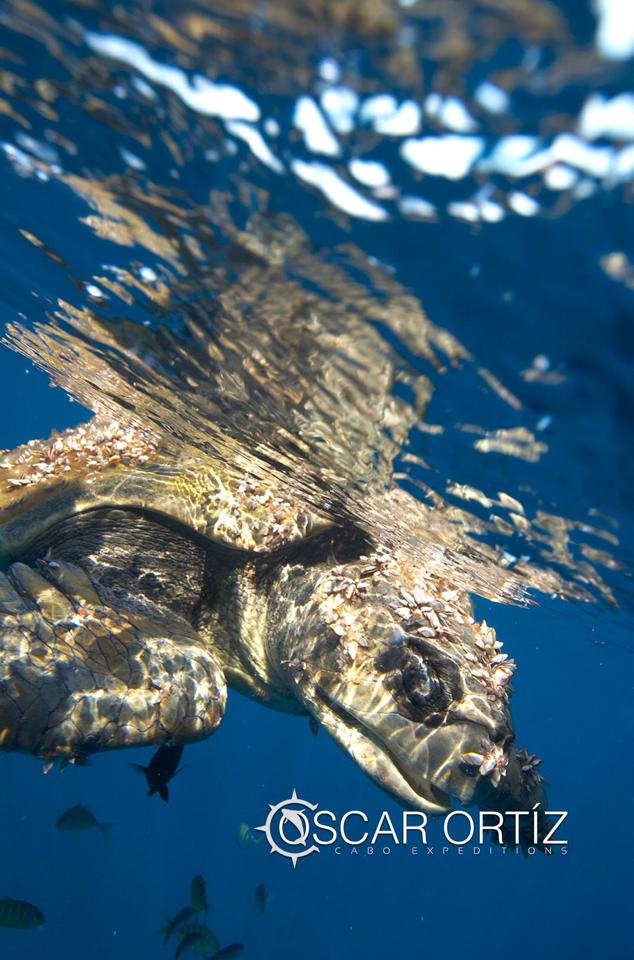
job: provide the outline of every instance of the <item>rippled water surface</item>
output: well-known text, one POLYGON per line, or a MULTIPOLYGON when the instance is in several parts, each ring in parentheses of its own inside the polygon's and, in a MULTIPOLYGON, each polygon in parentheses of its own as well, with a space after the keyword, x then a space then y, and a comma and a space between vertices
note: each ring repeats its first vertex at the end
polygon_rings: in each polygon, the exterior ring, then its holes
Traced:
POLYGON ((39 931, 0 931, 2 956, 122 958, 169 955, 157 931, 186 898, 192 875, 205 873, 211 902, 209 921, 221 942, 244 941, 246 956, 345 958, 457 953, 563 957, 627 949, 628 817, 631 811, 632 524, 633 354, 634 18, 626 3, 468 2, 128 2, 7 2, 0 5, 0 313, 9 346, 0 356, 4 409, 0 445, 7 449, 86 420, 89 412, 141 426, 150 438, 242 476, 283 484, 325 518, 354 521, 370 534, 404 545, 429 573, 447 574, 473 594, 477 615, 493 623, 518 665, 512 709, 521 740, 542 757, 552 806, 569 811, 567 856, 527 858, 485 847, 480 855, 404 850, 339 858, 330 849, 293 869, 259 845, 242 850, 234 838, 238 823, 261 824, 270 804, 297 792, 333 810, 399 811, 323 734, 311 738, 305 720, 274 713, 234 694, 216 736, 189 749, 169 805, 147 799, 127 761, 147 762, 147 751, 98 756, 89 767, 43 776, 36 760, 3 755, 0 797, 4 835, 1 893, 38 903, 48 921, 39 931), (52 827, 60 812, 79 801, 116 826, 107 842, 94 832, 70 838, 52 827), (259 911, 253 891, 262 881, 270 892, 266 911, 259 911), (407 490, 416 500, 384 495, 394 488, 407 490))

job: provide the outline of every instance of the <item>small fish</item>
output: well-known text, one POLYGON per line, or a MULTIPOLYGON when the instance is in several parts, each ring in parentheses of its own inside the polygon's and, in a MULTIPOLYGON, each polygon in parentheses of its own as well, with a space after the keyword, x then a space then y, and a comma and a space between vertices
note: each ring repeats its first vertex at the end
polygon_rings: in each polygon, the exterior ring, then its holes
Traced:
POLYGON ((186 906, 179 911, 172 920, 168 922, 164 932, 164 944, 167 944, 171 936, 176 933, 184 926, 196 918, 196 910, 191 906, 186 906))
POLYGON ((311 734, 315 737, 317 737, 319 730, 319 724, 315 717, 311 716, 309 718, 309 727, 311 734))
POLYGON ((245 823, 240 823, 237 829, 236 837, 238 843, 241 848, 245 849, 254 845, 258 845, 262 843, 262 838, 257 836, 249 825, 245 823))
POLYGON ((268 899, 268 892, 263 882, 256 887, 255 893, 255 897, 256 903, 261 912, 264 912, 268 899))
POLYGON ((115 825, 111 823, 99 823, 91 811, 84 805, 78 804, 61 814, 56 822, 56 827, 60 830, 77 834, 92 829, 99 829, 104 837, 108 838, 108 831, 115 825))
POLYGON ((148 788, 148 797, 158 793, 164 802, 168 802, 169 796, 167 785, 180 771, 179 766, 183 752, 183 745, 161 745, 153 755, 147 767, 137 764, 129 764, 134 768, 145 775, 148 788))
POLYGON ((244 944, 237 942, 225 947, 219 950, 207 960, 229 960, 238 956, 241 954, 244 948, 244 944))
POLYGON ((180 942, 189 936, 194 933, 198 934, 198 939, 193 950, 196 954, 207 956, 215 954, 219 950, 220 945, 218 940, 214 933, 204 924, 193 922, 185 925, 176 932, 176 936, 180 942))
POLYGON ((192 880, 191 885, 190 900, 192 908, 198 913, 207 913, 209 909, 206 893, 206 886, 205 881, 202 875, 196 875, 192 880))
POLYGON ((45 918, 41 911, 29 902, 15 899, 8 897, 0 898, 0 927, 15 929, 30 929, 38 927, 45 923, 45 918))
POLYGON ((194 930, 181 940, 177 948, 173 959, 176 960, 184 953, 190 950, 198 944, 201 939, 202 935, 199 930, 194 930))

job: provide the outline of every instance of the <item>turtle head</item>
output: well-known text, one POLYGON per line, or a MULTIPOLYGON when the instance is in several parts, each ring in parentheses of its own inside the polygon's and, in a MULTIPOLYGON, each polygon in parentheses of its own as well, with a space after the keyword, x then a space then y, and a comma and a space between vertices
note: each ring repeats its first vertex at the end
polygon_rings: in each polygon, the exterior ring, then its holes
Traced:
POLYGON ((469 599, 442 582, 423 577, 399 556, 379 552, 321 574, 305 604, 295 607, 291 631, 285 636, 283 665, 298 699, 348 753, 383 788, 407 806, 433 814, 443 813, 455 804, 475 804, 488 808, 529 799, 517 754, 508 706, 507 685, 513 666, 501 652, 494 630, 473 620, 469 599))

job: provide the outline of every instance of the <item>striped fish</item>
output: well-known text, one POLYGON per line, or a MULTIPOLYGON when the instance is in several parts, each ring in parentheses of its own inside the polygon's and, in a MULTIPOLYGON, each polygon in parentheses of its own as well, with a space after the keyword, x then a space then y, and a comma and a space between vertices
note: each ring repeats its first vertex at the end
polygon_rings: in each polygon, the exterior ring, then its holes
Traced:
POLYGON ((0 898, 0 927, 16 929, 29 929, 38 927, 45 923, 45 919, 41 911, 36 907, 28 902, 7 897, 0 898))

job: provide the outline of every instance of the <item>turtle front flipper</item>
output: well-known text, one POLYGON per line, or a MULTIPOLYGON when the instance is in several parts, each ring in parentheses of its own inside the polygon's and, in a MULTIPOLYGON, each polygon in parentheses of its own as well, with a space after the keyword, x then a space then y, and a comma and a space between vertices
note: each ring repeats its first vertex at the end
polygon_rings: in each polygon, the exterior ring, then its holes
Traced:
POLYGON ((14 563, 0 578, 0 747, 5 750, 20 750, 47 759, 79 760, 94 752, 106 749, 198 740, 210 735, 222 719, 226 698, 225 677, 188 622, 172 612, 139 603, 136 609, 113 591, 107 591, 91 580, 85 570, 67 561, 36 560, 28 563, 14 563))

